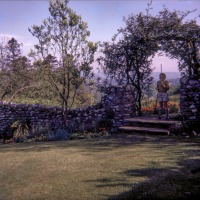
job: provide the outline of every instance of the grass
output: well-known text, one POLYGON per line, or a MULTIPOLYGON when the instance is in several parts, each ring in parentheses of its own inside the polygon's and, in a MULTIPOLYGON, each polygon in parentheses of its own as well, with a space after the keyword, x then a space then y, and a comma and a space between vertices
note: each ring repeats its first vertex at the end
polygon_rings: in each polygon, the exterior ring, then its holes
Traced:
POLYGON ((159 136, 122 134, 109 137, 110 138, 96 138, 92 139, 46 142, 0 144, 0 200, 47 200, 63 199, 70 200, 90 200, 121 199, 125 200, 138 199, 176 199, 180 198, 186 199, 199 194, 200 184, 200 172, 191 173, 195 170, 200 167, 200 151, 199 140, 195 141, 190 139, 185 140, 166 136, 159 136))

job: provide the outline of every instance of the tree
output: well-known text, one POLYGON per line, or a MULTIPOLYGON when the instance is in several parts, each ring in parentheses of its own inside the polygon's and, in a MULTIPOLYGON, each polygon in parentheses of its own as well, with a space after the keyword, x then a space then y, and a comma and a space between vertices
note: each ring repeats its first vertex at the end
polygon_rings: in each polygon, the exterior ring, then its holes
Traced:
POLYGON ((19 58, 22 56, 21 48, 22 44, 19 44, 15 38, 11 38, 8 42, 7 44, 8 52, 7 57, 7 61, 10 62, 10 67, 12 64, 13 69, 15 67, 14 62, 19 58))
POLYGON ((28 59, 24 56, 22 56, 21 48, 21 44, 18 43, 16 39, 12 38, 5 44, 5 45, 0 48, 2 49, 1 58, 2 58, 1 63, 0 79, 1 83, 1 100, 5 100, 3 99, 7 97, 7 101, 11 101, 14 97, 24 90, 28 88, 33 87, 33 85, 31 85, 31 80, 32 80, 30 72, 30 64, 28 59))
POLYGON ((41 26, 34 25, 29 31, 38 39, 39 43, 38 45, 35 45, 36 52, 32 52, 31 55, 33 56, 38 55, 43 61, 43 69, 47 76, 50 83, 56 90, 62 102, 63 114, 63 118, 66 113, 68 108, 72 105, 76 96, 78 88, 83 84, 85 80, 91 76, 92 64, 94 60, 94 54, 97 48, 97 44, 91 42, 87 40, 90 33, 87 29, 88 29, 87 23, 83 22, 81 16, 78 16, 73 10, 68 7, 68 0, 56 0, 55 2, 51 1, 49 7, 50 17, 44 20, 41 26))
POLYGON ((157 17, 157 22, 160 26, 154 27, 154 33, 157 32, 152 38, 160 43, 160 50, 165 51, 169 57, 175 59, 179 60, 178 68, 180 72, 182 72, 186 75, 190 76, 196 74, 196 75, 200 74, 200 59, 199 55, 200 49, 200 37, 199 39, 200 31, 200 27, 197 23, 196 19, 186 20, 188 15, 195 11, 188 11, 184 12, 176 11, 171 12, 165 7, 159 14, 157 17))
POLYGON ((100 45, 103 56, 98 57, 98 61, 104 73, 108 76, 109 80, 114 80, 114 83, 122 84, 126 85, 131 84, 136 97, 136 108, 140 116, 141 114, 141 102, 144 93, 148 90, 152 80, 151 75, 152 69, 151 67, 152 59, 157 51, 165 51, 170 58, 175 58, 179 60, 179 71, 185 71, 190 75, 199 73, 200 69, 198 53, 200 49, 200 41, 199 37, 200 33, 200 27, 197 25, 195 20, 184 22, 184 19, 193 11, 181 12, 175 11, 171 12, 165 8, 156 16, 152 16, 150 13, 151 8, 149 3, 146 15, 142 13, 135 15, 129 15, 126 19, 124 17, 125 27, 118 30, 117 34, 114 35, 111 43, 105 42, 100 45))
POLYGON ((115 82, 120 85, 132 85, 136 100, 136 109, 139 115, 141 115, 141 102, 144 94, 149 88, 149 86, 153 78, 150 76, 152 71, 151 66, 152 60, 150 57, 154 56, 158 48, 158 43, 148 40, 148 35, 144 32, 144 28, 148 29, 148 24, 150 20, 149 17, 144 15, 141 13, 136 16, 129 16, 129 18, 124 20, 126 23, 126 27, 119 29, 117 34, 112 38, 112 44, 105 42, 100 46, 102 47, 101 51, 104 55, 98 58, 99 63, 105 74, 107 74, 109 79, 114 79, 114 83, 115 82))

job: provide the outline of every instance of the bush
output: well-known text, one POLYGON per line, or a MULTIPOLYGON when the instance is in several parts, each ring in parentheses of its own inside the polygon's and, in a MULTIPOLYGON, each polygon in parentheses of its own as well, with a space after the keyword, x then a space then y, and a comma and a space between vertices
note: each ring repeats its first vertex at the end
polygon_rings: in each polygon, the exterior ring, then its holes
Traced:
POLYGON ((96 132, 104 131, 108 131, 112 126, 112 120, 107 118, 101 118, 103 119, 99 119, 96 123, 96 132))
MULTIPOLYGON (((143 115, 150 116, 154 114, 155 114, 155 109, 158 109, 159 105, 159 104, 158 102, 156 106, 155 98, 154 100, 150 99, 150 100, 147 104, 147 102, 142 104, 142 106, 141 110, 143 114, 143 115)), ((180 109, 179 103, 174 101, 168 101, 169 114, 170 113, 178 113, 180 109)))
POLYGON ((195 120, 197 121, 185 121, 177 122, 175 125, 171 126, 170 130, 170 134, 171 134, 179 136, 183 135, 187 135, 191 137, 195 136, 199 136, 200 134, 200 125, 199 127, 200 120, 195 120))
POLYGON ((179 104, 173 101, 169 101, 168 104, 169 112, 172 113, 177 113, 180 109, 180 108, 179 104))

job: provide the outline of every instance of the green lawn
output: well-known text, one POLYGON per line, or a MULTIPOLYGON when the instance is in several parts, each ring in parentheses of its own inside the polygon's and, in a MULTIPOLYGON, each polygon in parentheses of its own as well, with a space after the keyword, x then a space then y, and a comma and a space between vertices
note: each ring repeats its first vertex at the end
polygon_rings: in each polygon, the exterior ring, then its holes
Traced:
POLYGON ((83 200, 118 199, 145 199, 156 197, 163 199, 167 199, 188 198, 195 195, 199 191, 200 177, 200 173, 195 171, 200 165, 200 148, 199 141, 169 137, 170 136, 154 136, 134 134, 135 135, 125 135, 121 134, 105 138, 99 138, 50 142, 44 142, 0 144, 0 200, 83 200), (190 172, 194 169, 194 173, 190 172))

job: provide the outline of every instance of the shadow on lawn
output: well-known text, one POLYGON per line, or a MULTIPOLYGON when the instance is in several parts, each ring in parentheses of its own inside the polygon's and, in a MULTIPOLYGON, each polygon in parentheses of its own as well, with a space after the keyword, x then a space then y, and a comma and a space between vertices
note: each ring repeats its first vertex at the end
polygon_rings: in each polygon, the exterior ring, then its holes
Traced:
POLYGON ((185 199, 199 199, 200 193, 200 159, 193 159, 189 161, 184 161, 179 165, 182 170, 178 170, 174 168, 153 168, 137 169, 133 169, 127 170, 121 173, 125 174, 125 178, 121 179, 117 178, 104 178, 93 180, 88 180, 85 182, 93 183, 97 188, 110 187, 115 187, 117 188, 122 186, 128 188, 133 188, 128 191, 114 196, 103 196, 108 200, 150 200, 154 199, 159 200, 167 200, 172 199, 176 200, 176 199, 180 200, 185 199), (147 177, 149 180, 139 183, 135 184, 131 184, 128 180, 130 176, 133 177, 147 177))
MULTIPOLYGON (((180 169, 174 168, 157 168, 135 169, 127 170, 123 172, 127 177, 131 176, 132 177, 144 177, 144 176, 149 178, 149 180, 138 184, 132 185, 131 189, 127 192, 122 193, 115 196, 111 196, 106 199, 109 200, 140 200, 138 199, 147 200, 156 199, 160 200, 179 199, 177 200, 188 199, 199 199, 200 195, 200 157, 194 159, 190 159, 190 157, 187 160, 182 160, 177 164, 180 169)), ((189 156, 191 155, 191 152, 187 152, 189 156)), ((199 150, 196 154, 199 155, 199 150)))
MULTIPOLYGON (((185 160, 180 160, 175 168, 156 168, 156 167, 141 169, 132 169, 122 172, 126 177, 122 179, 109 178, 104 178, 93 180, 87 180, 86 182, 94 183, 97 188, 104 187, 118 187, 123 186, 128 188, 132 188, 130 191, 114 196, 107 197, 108 200, 133 200, 145 199, 143 200, 158 199, 167 200, 172 199, 176 199, 180 200, 185 199, 199 199, 200 195, 200 160, 199 141, 186 139, 181 140, 176 138, 156 137, 138 137, 137 135, 137 139, 133 137, 129 137, 123 138, 122 137, 123 141, 115 141, 114 144, 115 147, 138 144, 144 145, 145 144, 153 144, 158 143, 163 145, 159 146, 152 145, 151 149, 152 148, 167 148, 178 143, 182 142, 187 149, 183 152, 175 149, 169 153, 180 154, 185 154, 185 160), (150 180, 135 185, 131 184, 128 177, 146 177, 150 180), (191 159, 194 155, 195 158, 191 159)), ((153 161, 151 166, 155 166, 154 165, 153 161)), ((98 143, 97 146, 102 143, 98 143)))
POLYGON ((158 169, 154 169, 155 174, 152 177, 151 170, 148 169, 144 171, 142 170, 131 170, 124 173, 130 173, 131 176, 142 176, 143 172, 151 178, 147 181, 132 186, 132 189, 127 192, 125 192, 115 196, 111 196, 106 199, 109 200, 137 200, 141 199, 145 200, 149 200, 153 199, 160 200, 179 199, 177 200, 188 199, 199 199, 200 193, 200 173, 195 174, 191 173, 192 169, 191 171, 186 173, 179 171, 175 171, 172 169, 164 169, 162 170, 158 169), (150 175, 149 173, 148 171, 150 171, 150 175))
MULTIPOLYGON (((118 187, 122 186, 129 187, 129 188, 133 186, 133 183, 130 183, 129 179, 130 175, 132 177, 142 177, 140 178, 146 177, 150 178, 151 177, 155 175, 155 174, 159 174, 167 170, 168 171, 169 169, 150 168, 147 168, 143 169, 139 169, 127 170, 123 172, 119 172, 119 174, 123 176, 123 178, 114 178, 112 177, 108 178, 104 178, 93 180, 87 180, 86 182, 92 183, 96 186, 94 187, 118 187)), ((114 199, 117 197, 113 197, 114 199)))
POLYGON ((179 163, 180 170, 177 170, 177 168, 153 168, 137 169, 133 169, 127 170, 121 173, 125 174, 125 178, 121 179, 117 178, 104 178, 93 180, 88 180, 85 182, 93 183, 97 188, 110 187, 115 187, 117 188, 122 186, 128 188, 133 188, 126 192, 122 193, 115 196, 103 196, 108 200, 140 200, 138 199, 146 200, 150 200, 154 199, 159 200, 167 200, 171 199, 175 200, 190 199, 199 199, 200 193, 200 159, 192 159, 190 160, 184 160, 179 163), (147 177, 149 180, 139 183, 135 184, 131 184, 128 180, 130 176, 133 177, 147 177))
MULTIPOLYGON (((121 148, 130 146, 135 145, 143 145, 160 144, 159 148, 163 148, 161 149, 167 148, 172 145, 176 145, 177 143, 184 142, 178 138, 171 137, 167 136, 153 135, 154 136, 149 135, 133 134, 114 134, 116 135, 112 135, 109 137, 100 137, 89 139, 63 140, 65 141, 52 141, 36 142, 16 143, 4 144, 0 144, 0 152, 8 152, 12 151, 17 152, 32 152, 37 151, 35 152, 45 151, 53 149, 61 149, 76 148, 82 150, 91 150, 94 152, 103 151, 107 151, 111 150, 115 148, 121 148)), ((198 142, 193 143, 190 139, 187 145, 191 145, 192 148, 195 145, 199 146, 199 142, 198 142)), ((155 148, 157 147, 153 147, 151 148, 155 148)))
MULTIPOLYGON (((76 140, 42 142, 22 143, 0 144, 0 151, 1 153, 13 151, 14 152, 35 152, 46 151, 54 149, 66 149, 75 148, 83 152, 94 152, 111 151, 117 148, 124 148, 135 145, 148 145, 148 148, 162 149, 166 148, 166 149, 182 142, 187 149, 182 152, 179 150, 174 149, 170 151, 170 153, 179 154, 183 153, 186 160, 180 160, 177 164, 179 170, 172 168, 159 168, 155 167, 139 169, 130 169, 123 172, 115 172, 118 173, 122 173, 124 178, 107 177, 103 177, 99 179, 91 180, 86 180, 86 182, 94 184, 96 188, 107 187, 118 187, 122 186, 128 188, 132 188, 130 191, 114 196, 105 197, 109 200, 115 200, 160 199, 166 200, 171 199, 189 199, 194 198, 198 195, 200 195, 200 169, 200 162, 199 141, 188 140, 166 136, 155 136, 135 134, 134 135, 128 134, 120 134, 118 135, 112 135, 106 138, 99 138, 76 140), (149 181, 145 181, 140 184, 134 185, 130 182, 130 177, 147 177, 149 181), (196 155, 195 159, 190 159, 190 157, 196 155)), ((154 166, 153 161, 151 166, 154 166)))

